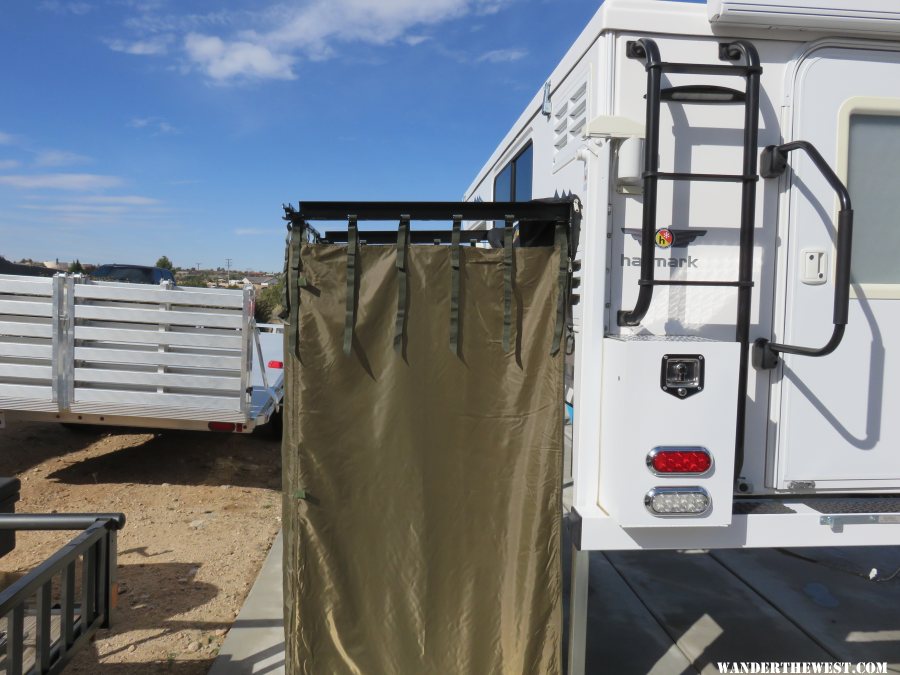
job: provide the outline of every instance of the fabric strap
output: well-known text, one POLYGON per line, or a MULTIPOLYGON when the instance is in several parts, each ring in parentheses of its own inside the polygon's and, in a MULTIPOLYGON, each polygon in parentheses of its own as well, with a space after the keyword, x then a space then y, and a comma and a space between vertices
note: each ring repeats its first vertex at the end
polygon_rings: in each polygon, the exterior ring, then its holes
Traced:
POLYGON ((509 214, 505 217, 504 240, 504 257, 503 261, 504 277, 504 318, 502 338, 502 347, 504 352, 509 352, 511 344, 512 312, 512 288, 513 266, 513 228, 514 216, 509 214))
POLYGON ((348 220, 348 233, 346 275, 346 303, 343 348, 344 355, 351 355, 357 300, 356 296, 358 268, 357 260, 358 246, 358 234, 357 219, 356 215, 349 215, 348 220))
POLYGON ((394 350, 402 354, 403 342, 403 332, 406 319, 408 288, 408 278, 407 254, 409 239, 410 217, 402 214, 398 230, 396 265, 398 277, 398 296, 394 338, 394 350))
POLYGON ((287 328, 286 337, 289 348, 293 350, 295 355, 299 357, 299 328, 300 280, 300 249, 303 237, 303 228, 290 228, 286 244, 285 261, 284 306, 282 317, 287 320, 287 328))
POLYGON ((460 245, 462 216, 456 214, 453 218, 450 255, 451 259, 451 295, 450 318, 450 350, 455 354, 459 355, 459 307, 460 285, 460 260, 461 256, 460 245))
MULTIPOLYGON (((291 290, 292 270, 291 262, 292 246, 292 225, 288 222, 285 243, 283 274, 284 283, 282 294, 281 310, 278 317, 287 322, 291 314, 291 290)), ((290 332, 290 326, 287 326, 287 332, 290 332)))
POLYGON ((566 320, 566 302, 568 295, 569 279, 571 271, 571 263, 569 258, 568 231, 565 223, 557 222, 555 229, 555 246, 558 251, 559 259, 557 313, 551 349, 551 356, 559 353, 566 320))

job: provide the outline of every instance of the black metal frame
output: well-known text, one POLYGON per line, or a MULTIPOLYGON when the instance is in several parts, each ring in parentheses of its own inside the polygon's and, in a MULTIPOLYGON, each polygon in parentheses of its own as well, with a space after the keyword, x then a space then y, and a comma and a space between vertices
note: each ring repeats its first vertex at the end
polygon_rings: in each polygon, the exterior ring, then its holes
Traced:
POLYGON ((743 61, 743 65, 673 63, 662 62, 658 46, 652 39, 646 38, 626 43, 626 57, 644 61, 647 74, 647 102, 643 188, 644 192, 639 293, 635 306, 631 311, 619 310, 617 320, 619 326, 638 326, 651 306, 654 285, 732 286, 737 288, 736 340, 740 345, 735 453, 735 478, 739 475, 743 463, 749 356, 749 333, 751 318, 756 187, 759 177, 757 160, 761 66, 757 50, 750 42, 742 40, 719 44, 719 58, 724 61, 743 61), (693 280, 655 280, 654 238, 657 216, 657 186, 659 180, 722 182, 742 183, 742 193, 738 279, 732 282, 693 280), (737 103, 744 105, 743 162, 741 174, 664 173, 659 171, 660 104, 664 100, 680 103, 710 104, 737 103), (679 88, 662 89, 662 76, 666 73, 740 76, 747 79, 744 97, 733 97, 734 90, 708 87, 691 89, 679 88), (730 94, 732 100, 710 101, 707 95, 711 93, 730 94), (680 100, 672 100, 672 93, 682 93, 680 100))
POLYGON ((753 352, 753 366, 760 369, 773 369, 779 362, 779 352, 814 357, 825 356, 833 352, 841 343, 848 320, 850 286, 851 282, 850 273, 852 249, 853 214, 849 191, 819 152, 810 142, 800 140, 777 146, 767 146, 762 155, 762 174, 764 178, 774 178, 783 175, 788 165, 788 154, 796 150, 804 150, 838 196, 841 206, 838 214, 833 321, 833 329, 831 337, 823 347, 814 348, 775 343, 761 337, 755 341, 753 352))
POLYGON ((60 673, 79 647, 88 642, 99 628, 109 628, 112 598, 117 562, 116 532, 125 525, 124 514, 0 514, 0 531, 51 530, 84 530, 40 565, 0 593, 0 616, 7 616, 6 655, 6 674, 22 675, 24 666, 24 627, 27 601, 36 598, 36 626, 35 663, 28 673, 60 673), (80 602, 76 603, 75 586, 76 561, 82 557, 82 577, 80 602), (60 600, 58 611, 52 606, 52 585, 55 576, 60 578, 60 600), (51 635, 51 617, 57 611, 61 615, 60 636, 54 641, 51 635))
MULTIPOLYGON (((309 222, 322 221, 348 221, 352 215, 357 221, 400 221, 404 218, 414 221, 452 221, 457 218, 466 221, 505 221, 509 215, 518 224, 523 246, 530 239, 553 246, 552 227, 557 223, 566 223, 575 237, 576 198, 515 202, 300 202, 297 209, 286 205, 284 219, 289 222, 291 228, 309 231, 315 240, 324 243, 347 243, 347 229, 315 231, 309 222), (549 240, 540 236, 541 232, 550 236, 549 240)), ((452 230, 422 229, 409 229, 410 244, 450 244, 452 237, 452 230)), ((479 227, 461 231, 461 243, 469 244, 487 241, 495 246, 502 241, 503 229, 479 227)), ((397 230, 360 230, 358 235, 361 242, 368 244, 396 244, 397 230)), ((570 253, 576 248, 570 239, 570 253)))
POLYGON ((516 221, 568 222, 571 218, 572 199, 555 200, 536 200, 525 202, 436 202, 429 201, 393 202, 384 201, 366 202, 300 202, 298 208, 285 207, 285 219, 296 225, 311 221, 346 221, 352 214, 362 221, 399 221, 404 215, 413 221, 451 221, 458 215, 464 220, 477 221, 504 220, 507 215, 513 215, 516 221))
MULTIPOLYGON (((409 231, 409 244, 451 244, 451 230, 430 230, 417 229, 409 231)), ((397 231, 375 230, 367 230, 359 229, 358 234, 360 244, 379 245, 397 244, 397 231)), ((491 230, 483 228, 462 231, 461 244, 468 244, 488 241, 491 230)), ((346 229, 331 230, 329 229, 322 232, 319 238, 320 243, 327 243, 342 244, 347 243, 348 234, 346 229)))

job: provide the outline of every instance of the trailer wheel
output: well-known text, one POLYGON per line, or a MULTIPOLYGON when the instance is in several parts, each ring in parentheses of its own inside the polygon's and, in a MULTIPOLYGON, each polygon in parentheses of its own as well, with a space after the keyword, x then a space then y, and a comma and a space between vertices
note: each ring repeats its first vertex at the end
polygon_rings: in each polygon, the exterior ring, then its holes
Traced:
POLYGON ((260 427, 257 427, 256 431, 260 437, 270 440, 281 440, 283 431, 283 409, 279 409, 276 413, 273 413, 268 422, 260 427))
POLYGON ((73 433, 84 435, 88 435, 97 434, 103 431, 104 427, 100 425, 60 422, 60 426, 73 433))

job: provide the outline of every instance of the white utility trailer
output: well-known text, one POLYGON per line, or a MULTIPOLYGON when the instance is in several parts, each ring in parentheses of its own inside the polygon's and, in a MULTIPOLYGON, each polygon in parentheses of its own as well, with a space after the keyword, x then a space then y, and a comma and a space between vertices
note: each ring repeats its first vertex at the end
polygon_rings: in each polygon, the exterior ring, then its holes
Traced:
POLYGON ((0 426, 16 420, 58 421, 62 423, 250 433, 256 427, 278 419, 283 395, 282 326, 257 326, 253 317, 254 299, 252 287, 237 290, 179 287, 166 282, 158 286, 94 281, 79 275, 60 275, 50 278, 0 275, 0 426))
POLYGON ((574 348, 570 365, 574 397, 573 502, 571 513, 574 553, 570 675, 583 674, 588 550, 900 545, 900 289, 900 8, 894 0, 711 0, 705 5, 658 0, 607 0, 464 194, 467 201, 501 201, 576 195, 582 216, 573 265, 578 301, 573 310, 574 348))

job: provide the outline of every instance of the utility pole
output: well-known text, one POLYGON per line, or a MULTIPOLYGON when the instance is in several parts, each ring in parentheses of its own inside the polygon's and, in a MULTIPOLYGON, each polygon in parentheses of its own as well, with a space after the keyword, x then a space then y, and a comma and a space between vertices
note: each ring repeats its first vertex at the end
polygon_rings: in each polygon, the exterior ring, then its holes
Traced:
POLYGON ((197 262, 196 265, 196 270, 199 271, 200 271, 200 267, 201 263, 199 262, 197 262))
POLYGON ((230 284, 230 266, 231 268, 232 259, 230 258, 226 258, 226 282, 229 286, 230 284))

